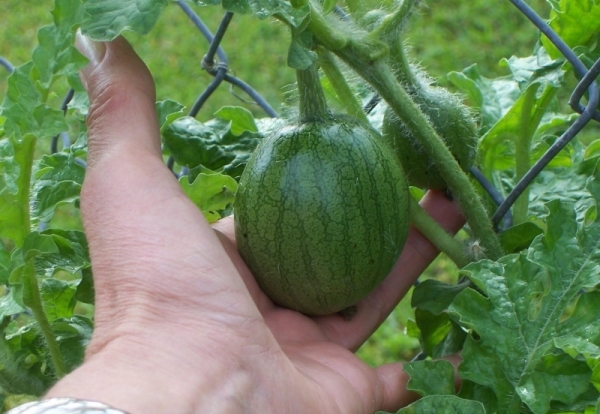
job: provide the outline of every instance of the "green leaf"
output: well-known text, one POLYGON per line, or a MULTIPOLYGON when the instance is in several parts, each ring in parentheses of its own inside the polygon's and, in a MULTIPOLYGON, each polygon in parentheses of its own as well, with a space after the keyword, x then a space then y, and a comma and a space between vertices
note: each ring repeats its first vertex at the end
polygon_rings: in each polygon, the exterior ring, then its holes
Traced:
POLYGON ((452 321, 446 312, 437 315, 422 309, 415 309, 415 322, 419 331, 418 336, 423 352, 430 357, 437 358, 454 354, 460 351, 464 342, 466 335, 462 328, 452 321))
POLYGON ((73 310, 76 304, 75 295, 76 289, 73 284, 62 280, 51 278, 42 280, 40 291, 43 308, 47 318, 51 322, 59 318, 67 318, 73 316, 73 310))
POLYGON ((83 232, 75 230, 71 230, 49 229, 40 234, 41 236, 51 238, 56 250, 50 250, 46 251, 35 259, 36 273, 41 276, 52 277, 58 270, 62 270, 71 274, 75 274, 83 269, 87 269, 90 265, 89 252, 86 238, 83 232))
POLYGON ((4 128, 7 136, 14 134, 19 140, 27 134, 32 134, 39 138, 54 136, 67 129, 62 111, 51 108, 43 103, 43 96, 36 87, 37 75, 38 71, 34 67, 34 62, 29 62, 21 66, 17 67, 8 79, 8 89, 0 110, 0 114, 6 118, 4 128))
MULTIPOLYGON (((506 114, 489 130, 483 136, 480 141, 478 151, 478 159, 482 169, 486 176, 491 177, 494 171, 512 169, 515 165, 515 153, 520 145, 526 145, 529 150, 537 143, 535 138, 541 138, 537 131, 543 118, 542 114, 546 113, 548 102, 547 96, 554 94, 555 88, 548 83, 541 94, 536 95, 540 84, 535 82, 529 84, 526 90, 517 100, 506 114)), ((532 165, 537 159, 530 156, 532 165)))
POLYGON ((243 107, 231 106, 224 106, 215 113, 215 116, 230 122, 229 129, 234 136, 241 136, 245 131, 254 132, 258 132, 258 129, 254 120, 252 113, 243 107))
POLYGON ((460 397, 469 400, 473 400, 481 402, 484 406, 487 413, 497 413, 497 399, 494 393, 490 388, 477 384, 465 379, 461 379, 461 386, 458 395, 460 397))
POLYGON ((184 112, 185 106, 175 101, 167 99, 156 103, 156 109, 159 122, 160 129, 162 130, 172 123, 173 121, 182 116, 184 112))
POLYGON ((3 318, 19 314, 25 312, 27 308, 25 308, 15 301, 12 290, 7 293, 4 296, 0 297, 0 320, 3 320, 3 318))
MULTIPOLYGON (((298 8, 293 8, 289 2, 281 0, 222 0, 222 7, 235 13, 246 14, 252 14, 260 19, 265 19, 275 15, 288 23, 291 27, 299 27, 304 24, 310 9, 308 5, 298 8)), ((206 2, 212 4, 219 4, 213 0, 206 2)))
POLYGON ((25 362, 26 358, 32 355, 31 351, 36 352, 36 350, 29 347, 30 344, 26 343, 10 346, 3 333, 0 337, 0 389, 9 394, 25 394, 39 396, 46 390, 50 382, 50 379, 37 370, 38 366, 29 367, 25 366, 25 362))
MULTIPOLYGON (((38 46, 33 50, 32 59, 39 72, 41 86, 45 89, 49 89, 55 77, 63 75, 69 78, 77 77, 77 72, 87 64, 87 59, 81 55, 73 45, 76 29, 83 19, 83 5, 81 0, 56 0, 55 7, 52 12, 55 24, 43 27, 38 32, 38 46)), ((72 86, 78 86, 79 80, 71 82, 72 86)))
POLYGON ((445 360, 439 360, 437 361, 420 361, 405 363, 403 366, 404 371, 410 375, 410 379, 407 385, 407 389, 417 392, 422 396, 435 395, 455 395, 455 387, 454 368, 450 362, 445 360))
POLYGON ((438 414, 485 414, 486 412, 484 407, 480 402, 465 400, 453 395, 436 395, 425 397, 398 411, 397 414, 429 414, 433 413, 438 414))
POLYGON ((36 232, 31 232, 25 239, 21 252, 23 263, 40 255, 55 254, 59 252, 59 250, 52 235, 43 234, 36 232))
POLYGON ((94 304, 95 300, 95 292, 92 272, 90 267, 82 269, 82 277, 80 283, 78 284, 76 293, 75 297, 78 301, 89 304, 94 304))
POLYGON ((163 10, 168 4, 168 0, 96 0, 85 2, 85 11, 86 15, 82 24, 82 32, 87 36, 97 41, 111 41, 124 31, 129 30, 142 34, 147 34, 154 26, 163 10))
MULTIPOLYGON (((561 38, 569 47, 584 46, 590 45, 597 37, 600 32, 600 2, 597 0, 561 0, 559 1, 554 1, 552 10, 550 14, 550 26, 561 38)), ((563 56, 555 46, 551 43, 547 37, 542 36, 542 43, 553 58, 558 58, 563 56)))
POLYGON ((81 315, 76 315, 69 318, 56 319, 52 324, 52 329, 58 341, 61 353, 64 357, 67 368, 70 371, 78 367, 83 361, 86 349, 90 342, 93 331, 93 322, 88 318, 81 315))
POLYGON ((90 265, 87 243, 83 232, 77 231, 68 231, 56 229, 49 229, 42 233, 32 232, 27 236, 23 244, 23 248, 13 251, 9 282, 14 299, 19 305, 23 306, 29 292, 24 290, 26 272, 33 271, 39 276, 51 277, 59 270, 63 270, 69 273, 74 274, 89 267, 90 265), (27 262, 33 258, 35 269, 27 269, 27 262))
POLYGON ((528 248, 533 240, 539 235, 543 233, 543 229, 531 222, 526 222, 514 226, 499 233, 498 235, 505 252, 512 253, 516 253, 528 248))
POLYGON ((486 78, 481 75, 477 66, 473 65, 460 72, 450 72, 447 76, 448 80, 466 95, 471 106, 480 113, 480 131, 483 133, 487 132, 493 125, 507 113, 521 94, 518 83, 510 77, 502 77, 494 79, 490 79, 486 78))
POLYGON ((0 241, 0 285, 5 285, 7 282, 10 275, 9 269, 11 265, 11 255, 9 251, 5 248, 0 241))
POLYGON ((182 177, 179 181, 185 193, 199 208, 209 222, 214 222, 221 218, 219 211, 224 209, 234 201, 236 190, 237 192, 237 183, 232 177, 220 174, 208 174, 200 173, 191 185, 187 180, 187 177, 182 177))
POLYGON ((565 352, 573 358, 583 357, 588 367, 592 370, 591 383, 600 392, 600 347, 586 339, 574 337, 563 337, 555 340, 555 346, 565 352))
POLYGON ((316 61, 318 57, 316 53, 312 50, 313 42, 311 31, 306 30, 294 29, 292 32, 292 40, 288 52, 287 64, 290 68, 300 70, 306 69, 316 61))
POLYGON ((79 197, 85 173, 85 168, 76 162, 75 156, 71 153, 60 152, 49 156, 43 156, 37 165, 37 169, 31 195, 32 203, 32 219, 36 221, 41 221, 48 222, 52 217, 56 208, 61 204, 73 202, 79 199, 79 197))
POLYGON ((262 133, 245 132, 238 136, 234 135, 229 128, 229 122, 217 119, 208 122, 204 124, 191 117, 183 117, 176 120, 164 129, 163 134, 165 148, 174 158, 178 164, 192 168, 200 166, 211 171, 223 173, 231 176, 237 180, 241 174, 251 154, 262 137, 262 133))
POLYGON ((511 71, 513 79, 521 85, 521 90, 525 90, 526 87, 532 83, 549 84, 557 88, 562 86, 563 82, 563 77, 564 71, 561 69, 563 64, 563 60, 555 60, 551 59, 543 48, 539 48, 535 55, 521 58, 514 56, 508 59, 502 59, 500 63, 501 67, 505 66, 511 71))
POLYGON ((414 290, 411 303, 413 307, 431 312, 433 314, 438 315, 447 309, 457 295, 468 286, 468 282, 461 283, 453 285, 445 283, 432 279, 427 279, 416 286, 414 290))
POLYGON ((583 220, 587 210, 594 205, 594 201, 587 189, 589 176, 586 174, 580 174, 576 168, 558 168, 542 171, 536 178, 530 187, 530 211, 539 217, 546 214, 546 204, 554 200, 560 200, 567 203, 573 203, 574 205, 578 220, 583 220))
POLYGON ((576 338, 587 339, 597 344, 600 339, 600 292, 581 293, 600 284, 600 221, 585 225, 577 222, 573 205, 556 200, 548 204, 547 233, 536 238, 526 254, 506 256, 497 262, 483 261, 467 266, 464 271, 480 290, 466 289, 457 296, 449 311, 464 328, 474 332, 467 339, 462 355, 464 360, 459 369, 460 377, 491 388, 498 397, 498 412, 518 410, 523 401, 534 413, 547 413, 553 399, 569 404, 588 389, 591 372, 572 358, 568 359, 554 352, 554 341, 559 338, 576 338), (553 369, 554 364, 561 367, 559 371, 553 369), (574 310, 571 305, 577 300, 574 310))

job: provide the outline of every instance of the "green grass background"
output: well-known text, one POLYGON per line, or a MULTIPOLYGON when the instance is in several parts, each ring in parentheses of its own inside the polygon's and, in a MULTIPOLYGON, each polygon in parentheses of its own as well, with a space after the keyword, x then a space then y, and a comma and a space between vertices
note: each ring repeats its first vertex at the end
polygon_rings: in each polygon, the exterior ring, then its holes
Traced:
MULTIPOLYGON (((486 77, 494 77, 507 73, 497 64, 504 57, 530 55, 538 37, 536 30, 508 1, 470 0, 428 0, 414 17, 405 37, 412 48, 409 56, 419 63, 441 84, 446 84, 444 77, 449 71, 459 71, 476 62, 486 77)), ((130 33, 126 35, 147 64, 155 78, 158 99, 172 98, 189 107, 209 83, 212 78, 200 68, 200 62, 207 49, 208 44, 178 7, 169 5, 153 31, 147 37, 130 33)), ((286 94, 294 80, 293 71, 285 65, 289 34, 281 24, 270 21, 260 21, 250 16, 235 15, 222 45, 228 56, 231 71, 254 87, 277 109, 284 102, 286 94)), ((0 5, 0 55, 6 57, 15 65, 26 63, 36 42, 37 28, 51 23, 52 0, 39 0, 34 3, 20 0, 1 0, 0 5)), ((418 349, 418 341, 405 335, 406 320, 412 316, 408 296, 385 323, 359 351, 359 355, 371 365, 410 359, 418 349)), ((241 105, 250 109, 258 116, 262 116, 261 110, 253 104, 243 102, 234 95, 244 95, 223 85, 211 98, 198 117, 203 120, 210 119, 215 111, 223 105, 241 105)), ((426 277, 455 278, 455 269, 447 259, 441 257, 427 270, 426 277)), ((214 32, 224 11, 219 7, 196 8, 198 12, 214 32)), ((549 14, 549 7, 544 0, 531 0, 530 4, 544 17, 549 14)), ((0 67, 0 98, 5 94, 7 73, 0 67)), ((77 222, 78 214, 64 206, 65 211, 60 217, 77 222)), ((373 7, 386 3, 370 0, 365 2, 373 7)))

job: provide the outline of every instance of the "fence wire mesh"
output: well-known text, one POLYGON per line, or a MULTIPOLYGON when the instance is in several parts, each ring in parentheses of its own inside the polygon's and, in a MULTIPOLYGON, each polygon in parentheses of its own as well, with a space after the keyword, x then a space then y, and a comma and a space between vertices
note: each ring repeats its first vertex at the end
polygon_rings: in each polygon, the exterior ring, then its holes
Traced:
MULTIPOLYGON (((501 194, 476 167, 471 168, 471 173, 498 206, 491 220, 496 226, 504 219, 502 227, 507 228, 512 224, 510 209, 518 198, 541 172, 568 143, 572 141, 583 128, 592 121, 600 122, 600 113, 598 106, 600 100, 597 80, 600 75, 600 58, 589 68, 580 60, 574 50, 523 0, 509 0, 538 30, 548 38, 572 66, 579 81, 570 96, 568 103, 571 108, 580 115, 577 119, 550 147, 535 163, 504 199, 501 194), (580 102, 587 93, 587 103, 580 102)), ((280 115, 255 89, 241 79, 233 75, 229 68, 227 55, 220 45, 235 14, 229 11, 225 13, 215 34, 214 35, 197 13, 184 1, 175 2, 194 24, 209 44, 208 49, 201 61, 202 68, 214 78, 201 93, 187 114, 194 118, 217 89, 225 82, 241 90, 270 117, 276 118, 280 115)), ((71 146, 69 134, 63 133, 51 138, 51 152, 56 153, 59 149, 59 141, 65 147, 71 146)), ((375 93, 364 107, 365 113, 370 113, 382 99, 375 93)), ((71 89, 64 98, 61 108, 65 113, 75 92, 71 89)), ((11 73, 15 67, 6 59, 0 55, 0 65, 11 73)), ((349 18, 340 7, 336 7, 335 11, 341 19, 349 18)), ((166 163, 172 171, 175 163, 171 156, 166 163)), ((184 166, 176 175, 181 176, 188 172, 184 166)), ((81 165, 85 166, 84 160, 77 160, 81 165)))

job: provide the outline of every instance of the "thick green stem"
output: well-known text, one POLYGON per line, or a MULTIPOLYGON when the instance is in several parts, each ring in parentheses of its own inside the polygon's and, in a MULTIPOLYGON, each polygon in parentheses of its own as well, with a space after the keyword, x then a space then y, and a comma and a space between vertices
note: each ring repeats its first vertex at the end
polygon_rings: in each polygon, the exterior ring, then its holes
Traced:
POLYGON ((309 28, 313 35, 318 38, 320 43, 321 43, 328 49, 334 51, 343 48, 348 44, 349 40, 345 35, 337 31, 331 29, 321 14, 316 11, 314 7, 311 7, 309 28))
POLYGON ((346 81, 346 80, 330 53, 323 47, 317 48, 320 66, 323 71, 329 80, 338 97, 345 107, 346 112, 351 116, 369 125, 369 121, 358 99, 346 81))
POLYGON ((370 36, 391 43, 387 40, 396 40, 415 8, 416 4, 418 4, 420 0, 403 0, 399 7, 391 14, 385 17, 377 28, 376 28, 371 32, 370 36))
POLYGON ((330 116, 327 106, 325 96, 320 83, 320 79, 318 73, 318 65, 315 63, 304 70, 297 70, 296 72, 299 94, 300 122, 309 122, 320 121, 330 116))
POLYGON ((410 216, 412 224, 433 244, 442 252, 446 254, 457 266, 458 268, 462 268, 471 262, 465 254, 463 246, 442 228, 439 225, 434 219, 430 217, 427 213, 419 204, 416 200, 410 197, 410 216))
POLYGON ((24 295, 24 301, 30 309, 39 326, 48 348, 55 373, 58 378, 62 378, 68 373, 66 365, 60 350, 59 345, 44 311, 35 270, 33 259, 28 260, 23 271, 24 295))
POLYGON ((390 50, 391 65, 398 79, 405 84, 417 87, 419 84, 413 73, 407 58, 405 50, 400 37, 399 37, 389 42, 390 50))
POLYGON ((445 178, 461 209, 467 218, 469 224, 476 238, 480 240, 492 260, 500 258, 503 254, 502 247, 493 229, 487 213, 479 196, 472 184, 444 143, 438 135, 425 116, 403 88, 399 85, 389 67, 385 62, 368 62, 359 47, 347 47, 335 52, 340 57, 377 90, 380 95, 390 106, 404 123, 408 126, 445 178))
POLYGON ((31 230, 30 213, 30 188, 33 160, 36 143, 36 138, 32 135, 27 135, 19 142, 13 141, 15 152, 15 160, 20 165, 21 169, 19 176, 16 183, 19 190, 14 201, 16 205, 14 210, 18 212, 18 219, 14 220, 16 222, 7 223, 10 228, 9 232, 3 231, 3 235, 12 239, 17 247, 22 246, 24 240, 31 230))
MULTIPOLYGON (((477 192, 467 176, 462 170, 456 160, 417 105, 413 102, 408 94, 396 80, 389 66, 383 59, 386 55, 381 53, 373 53, 373 39, 349 39, 346 45, 334 49, 329 47, 328 42, 336 31, 325 24, 320 24, 313 27, 313 23, 320 20, 310 20, 309 28, 318 41, 337 55, 370 84, 390 106, 404 123, 408 126, 445 178, 463 213, 467 217, 468 223, 475 236, 486 250, 490 259, 495 260, 503 256, 503 250, 482 202, 477 192)), ((310 15, 320 15, 313 7, 310 15)))
MULTIPOLYGON (((60 351, 59 346, 43 308, 33 260, 29 259, 22 270, 23 296, 24 304, 29 307, 41 331, 46 343, 56 375, 60 378, 67 374, 66 366, 60 351)), ((32 135, 27 135, 19 142, 15 144, 15 159, 21 167, 21 171, 17 183, 19 191, 17 203, 19 208, 19 222, 15 224, 15 230, 11 235, 17 247, 21 247, 25 239, 31 230, 30 205, 30 187, 36 138, 32 135)))
MULTIPOLYGON (((530 87, 527 91, 524 100, 521 117, 521 123, 519 133, 515 147, 516 177, 517 182, 528 172, 531 167, 531 150, 533 137, 551 101, 556 94, 557 88, 547 85, 540 97, 536 100, 537 87, 530 87)), ((516 201, 513 208, 513 216, 514 224, 524 223, 528 218, 529 204, 529 188, 527 188, 516 201)))
MULTIPOLYGON (((531 114, 533 106, 535 102, 535 96, 537 91, 537 87, 529 87, 525 95, 521 113, 519 133, 515 145, 516 179, 517 183, 531 168, 531 147, 532 135, 531 114)), ((513 216, 514 224, 519 224, 527 221, 529 200, 529 191, 527 188, 516 201, 513 208, 513 216)))

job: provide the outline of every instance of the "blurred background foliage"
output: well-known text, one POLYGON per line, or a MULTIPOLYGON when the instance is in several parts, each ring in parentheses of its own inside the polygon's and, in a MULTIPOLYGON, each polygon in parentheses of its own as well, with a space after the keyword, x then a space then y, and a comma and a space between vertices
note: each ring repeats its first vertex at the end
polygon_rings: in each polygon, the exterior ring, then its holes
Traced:
MULTIPOLYGON (((538 39, 538 32, 508 1, 492 2, 488 0, 427 0, 414 17, 405 35, 406 42, 411 46, 410 57, 421 65, 440 85, 447 85, 445 74, 451 71, 459 71, 475 62, 483 75, 492 78, 506 74, 508 70, 497 63, 504 57, 530 55, 538 39)), ((145 37, 130 32, 126 36, 147 64, 155 78, 158 100, 174 99, 189 107, 212 79, 199 65, 209 45, 177 5, 170 4, 152 32, 145 37)), ((236 15, 233 19, 222 44, 228 57, 230 70, 261 93, 276 110, 283 104, 294 80, 294 73, 286 64, 289 33, 279 22, 259 21, 252 17, 236 15)), ((0 54, 16 66, 26 63, 36 42, 37 29, 52 22, 53 0, 39 0, 34 3, 20 0, 3 0, 0 4, 0 54)), ((373 365, 410 359, 419 349, 418 341, 405 334, 407 320, 412 317, 410 294, 358 353, 366 362, 373 365)), ((209 120, 222 105, 242 105, 259 117, 265 116, 257 106, 240 100, 241 92, 230 89, 228 84, 223 84, 211 98, 198 116, 200 120, 209 120)), ((449 281, 456 278, 456 267, 442 255, 430 267, 423 277, 433 277, 449 281)), ((51 227, 68 228, 81 227, 78 211, 69 206, 62 207, 51 223, 51 227)), ((224 12, 220 7, 197 8, 196 10, 214 33, 224 12)), ((550 8, 545 0, 530 0, 530 4, 542 17, 547 16, 550 8)), ((5 96, 8 73, 0 67, 0 97, 5 96)), ((392 1, 365 0, 369 8, 384 7, 392 1)), ((54 98, 58 106, 63 97, 58 93, 54 98)))

